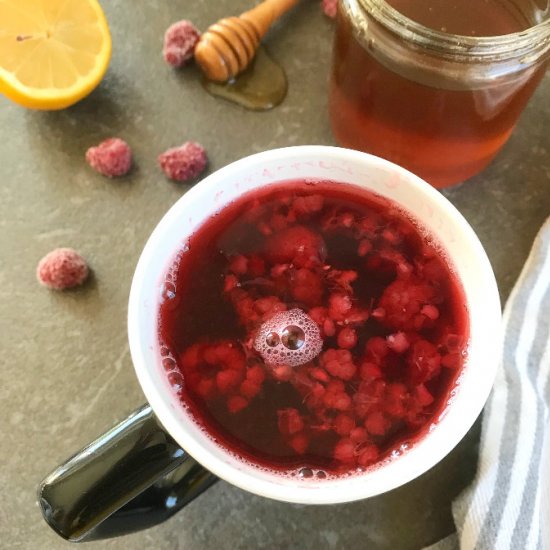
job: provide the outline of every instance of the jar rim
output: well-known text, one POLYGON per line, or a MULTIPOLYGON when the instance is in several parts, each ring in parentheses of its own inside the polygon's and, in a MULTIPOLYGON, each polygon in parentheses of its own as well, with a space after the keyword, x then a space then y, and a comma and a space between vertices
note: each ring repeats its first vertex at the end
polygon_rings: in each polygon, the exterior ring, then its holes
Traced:
POLYGON ((476 58, 483 59, 507 56, 519 57, 528 54, 537 54, 536 58, 550 50, 550 17, 522 31, 502 35, 490 36, 473 36, 454 34, 436 30, 417 22, 404 15, 393 7, 385 0, 357 0, 361 7, 380 24, 404 40, 414 43, 428 49, 433 50, 446 57, 463 57, 469 60, 476 58))

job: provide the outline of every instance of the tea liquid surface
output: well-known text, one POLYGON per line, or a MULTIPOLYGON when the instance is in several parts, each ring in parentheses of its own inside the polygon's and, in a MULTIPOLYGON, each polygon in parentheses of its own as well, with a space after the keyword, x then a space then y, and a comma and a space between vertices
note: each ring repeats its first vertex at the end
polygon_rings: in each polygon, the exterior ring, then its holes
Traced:
POLYGON ((183 404, 201 427, 224 448, 248 462, 280 473, 305 471, 317 476, 339 475, 368 468, 414 444, 437 419, 461 370, 468 342, 468 324, 462 288, 434 241, 390 201, 342 183, 300 181, 282 182, 245 195, 203 224, 173 266, 159 309, 159 341, 173 357, 164 363, 183 404))

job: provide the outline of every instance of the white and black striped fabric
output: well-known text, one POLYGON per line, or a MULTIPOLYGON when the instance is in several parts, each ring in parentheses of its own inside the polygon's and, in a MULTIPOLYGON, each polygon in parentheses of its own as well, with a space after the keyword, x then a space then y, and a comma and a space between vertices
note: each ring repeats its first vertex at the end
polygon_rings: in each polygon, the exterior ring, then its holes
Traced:
POLYGON ((478 470, 474 482, 453 502, 453 513, 458 533, 430 547, 430 550, 449 550, 459 548, 463 550, 550 550, 550 305, 550 218, 544 225, 536 239, 528 260, 505 307, 503 363, 484 412, 478 470))

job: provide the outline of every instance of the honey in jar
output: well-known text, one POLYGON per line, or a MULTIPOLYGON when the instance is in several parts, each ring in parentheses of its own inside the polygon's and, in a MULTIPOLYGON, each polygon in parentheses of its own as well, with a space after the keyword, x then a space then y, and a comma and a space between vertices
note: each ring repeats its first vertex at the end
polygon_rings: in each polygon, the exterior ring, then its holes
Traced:
POLYGON ((550 24, 548 9, 529 0, 511 2, 491 0, 341 0, 335 39, 329 104, 332 129, 337 141, 343 146, 369 152, 404 166, 436 187, 444 187, 458 183, 478 173, 486 167, 508 139, 523 109, 544 74, 550 49, 550 24))

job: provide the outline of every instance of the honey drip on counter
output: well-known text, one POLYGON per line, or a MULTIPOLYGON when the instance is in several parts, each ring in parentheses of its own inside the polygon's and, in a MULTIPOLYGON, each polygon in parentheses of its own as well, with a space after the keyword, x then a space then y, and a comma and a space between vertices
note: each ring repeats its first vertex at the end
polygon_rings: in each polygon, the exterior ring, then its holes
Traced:
POLYGON ((207 79, 203 79, 203 87, 212 95, 221 97, 251 110, 260 111, 270 110, 281 103, 285 97, 288 89, 287 77, 282 67, 271 58, 264 47, 260 45, 254 59, 248 68, 234 79, 224 83, 215 82, 207 79))

